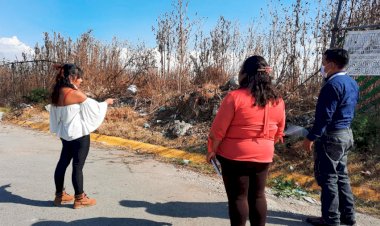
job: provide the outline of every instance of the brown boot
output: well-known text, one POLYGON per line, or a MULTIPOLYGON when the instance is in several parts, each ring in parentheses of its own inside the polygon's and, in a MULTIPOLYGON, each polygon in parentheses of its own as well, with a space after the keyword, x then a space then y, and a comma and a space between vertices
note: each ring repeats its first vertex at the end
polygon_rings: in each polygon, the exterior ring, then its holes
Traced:
POLYGON ((76 209, 96 205, 96 200, 94 199, 89 198, 85 193, 83 193, 79 195, 75 195, 75 199, 73 208, 76 209))
POLYGON ((57 206, 59 206, 63 204, 72 202, 74 200, 74 196, 70 195, 64 191, 60 192, 62 193, 56 193, 54 201, 54 205, 57 206))

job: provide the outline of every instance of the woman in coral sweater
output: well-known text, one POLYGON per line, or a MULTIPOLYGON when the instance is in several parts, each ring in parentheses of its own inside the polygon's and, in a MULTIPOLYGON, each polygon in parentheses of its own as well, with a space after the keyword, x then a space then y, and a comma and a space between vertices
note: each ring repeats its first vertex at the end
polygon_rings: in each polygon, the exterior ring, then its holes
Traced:
POLYGON ((272 85, 270 75, 271 69, 263 57, 259 56, 250 56, 243 64, 239 74, 239 80, 240 88, 236 90, 229 92, 224 99, 212 124, 208 141, 208 147, 207 162, 216 157, 221 164, 223 179, 228 199, 230 221, 232 226, 239 225, 244 225, 249 217, 251 225, 265 225, 267 211, 267 207, 265 193, 265 187, 269 166, 273 159, 274 151, 274 144, 279 141, 282 142, 283 132, 285 124, 285 105, 283 100, 276 92, 272 85))

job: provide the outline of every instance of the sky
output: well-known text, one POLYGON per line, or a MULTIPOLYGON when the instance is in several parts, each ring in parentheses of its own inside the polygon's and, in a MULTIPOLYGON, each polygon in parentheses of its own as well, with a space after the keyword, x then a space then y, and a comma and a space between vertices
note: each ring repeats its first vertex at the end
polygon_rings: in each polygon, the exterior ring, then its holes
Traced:
MULTIPOLYGON (((56 32, 75 40, 82 34, 91 29, 95 39, 108 44, 114 36, 121 41, 127 40, 132 43, 144 42, 150 47, 155 47, 155 37, 151 27, 156 25, 158 17, 172 10, 173 0, 0 0, 0 60, 5 59, 9 61, 15 60, 16 55, 19 59, 21 51, 31 51, 37 42, 43 44, 43 32, 51 33, 56 32)), ((241 27, 247 26, 253 20, 259 17, 261 7, 265 10, 266 0, 189 0, 188 10, 187 14, 191 19, 202 18, 203 23, 202 28, 207 30, 215 26, 218 19, 221 15, 231 21, 238 21, 241 27)), ((281 2, 290 4, 291 0, 285 0, 281 2)))

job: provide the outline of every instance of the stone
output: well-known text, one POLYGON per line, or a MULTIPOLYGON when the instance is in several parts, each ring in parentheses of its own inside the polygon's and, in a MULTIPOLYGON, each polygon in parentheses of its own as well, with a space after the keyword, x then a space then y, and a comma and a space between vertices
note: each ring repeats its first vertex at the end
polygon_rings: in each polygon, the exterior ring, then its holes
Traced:
POLYGON ((182 136, 183 136, 188 133, 189 129, 192 128, 192 125, 183 121, 175 120, 173 125, 169 127, 166 133, 164 134, 168 137, 172 138, 176 138, 182 136))
POLYGON ((33 108, 30 104, 22 103, 20 105, 19 103, 19 108, 23 108, 21 109, 28 108, 33 108))
POLYGON ((135 94, 136 94, 138 90, 136 85, 130 85, 127 89, 130 93, 135 94))
POLYGON ((146 128, 150 128, 150 124, 148 123, 144 123, 143 127, 146 128))

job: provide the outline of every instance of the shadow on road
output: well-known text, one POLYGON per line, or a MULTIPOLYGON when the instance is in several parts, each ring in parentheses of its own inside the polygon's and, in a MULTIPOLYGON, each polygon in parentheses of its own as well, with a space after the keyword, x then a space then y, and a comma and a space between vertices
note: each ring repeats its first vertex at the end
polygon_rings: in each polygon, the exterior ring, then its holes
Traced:
MULTIPOLYGON (((228 211, 227 202, 212 202, 208 203, 204 202, 178 202, 156 203, 152 203, 144 201, 130 200, 120 200, 120 205, 131 208, 145 208, 148 213, 156 215, 183 218, 189 218, 208 217, 228 219, 228 211)), ((141 225, 146 226, 171 225, 170 223, 160 222, 156 222, 142 219, 126 218, 111 218, 99 217, 97 218, 83 219, 70 222, 54 221, 44 221, 33 224, 35 226, 60 225, 141 225)), ((267 223, 277 225, 301 226, 308 225, 308 224, 301 221, 308 216, 293 213, 277 211, 268 211, 267 223)), ((52 207, 53 205, 52 201, 35 200, 29 199, 13 194, 5 189, 12 185, 8 184, 0 187, 0 203, 11 203, 43 207, 52 207)))
POLYGON ((12 185, 8 184, 0 187, 0 203, 12 203, 28 205, 32 206, 47 207, 51 207, 53 206, 53 202, 52 201, 36 200, 29 199, 22 197, 18 195, 12 194, 12 192, 6 190, 6 188, 12 187, 10 186, 12 185))
POLYGON ((125 218, 116 218, 96 217, 98 218, 93 218, 77 220, 69 222, 57 221, 43 221, 35 223, 31 226, 50 226, 77 225, 102 226, 107 225, 118 226, 132 225, 147 226, 167 226, 172 225, 171 223, 159 222, 152 221, 143 219, 125 218))
MULTIPOLYGON (((184 218, 211 217, 216 218, 229 219, 228 215, 228 211, 227 202, 212 202, 208 203, 204 202, 178 202, 156 203, 152 203, 144 201, 130 200, 120 200, 120 205, 131 208, 145 208, 148 213, 156 215, 173 217, 184 218)), ((268 211, 267 223, 275 225, 303 226, 308 224, 302 221, 308 216, 304 215, 278 211, 268 211)))
POLYGON ((141 207, 146 208, 146 212, 156 215, 183 218, 211 217, 218 218, 223 218, 228 219, 227 202, 216 202, 212 203, 198 202, 178 202, 156 203, 152 203, 144 201, 128 200, 122 200, 119 204, 126 207, 135 208, 139 208, 141 207))

